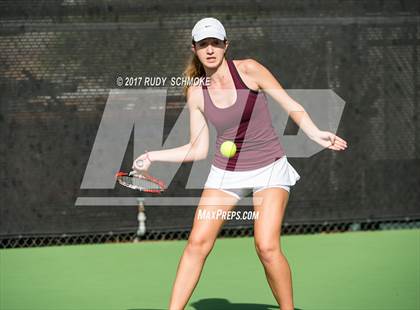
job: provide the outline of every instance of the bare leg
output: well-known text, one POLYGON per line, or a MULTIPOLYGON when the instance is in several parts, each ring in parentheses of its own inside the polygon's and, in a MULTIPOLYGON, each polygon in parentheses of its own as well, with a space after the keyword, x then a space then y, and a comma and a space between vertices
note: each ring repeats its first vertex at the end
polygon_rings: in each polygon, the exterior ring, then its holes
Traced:
POLYGON ((259 212, 259 218, 254 221, 254 238, 256 250, 264 268, 267 280, 274 296, 279 305, 281 310, 294 310, 293 300, 292 277, 290 267, 286 258, 281 250, 280 241, 281 227, 288 200, 289 194, 286 190, 279 188, 270 188, 260 191, 254 194, 254 198, 262 198, 262 203, 258 205, 254 202, 254 210, 259 212))
POLYGON ((204 263, 213 246, 219 232, 224 222, 222 219, 198 219, 199 210, 214 211, 221 209, 225 211, 232 210, 237 202, 237 198, 220 190, 214 189, 204 189, 199 204, 196 211, 192 229, 186 246, 178 266, 176 277, 173 287, 169 305, 169 310, 179 310, 184 308, 191 296, 199 280, 204 263))

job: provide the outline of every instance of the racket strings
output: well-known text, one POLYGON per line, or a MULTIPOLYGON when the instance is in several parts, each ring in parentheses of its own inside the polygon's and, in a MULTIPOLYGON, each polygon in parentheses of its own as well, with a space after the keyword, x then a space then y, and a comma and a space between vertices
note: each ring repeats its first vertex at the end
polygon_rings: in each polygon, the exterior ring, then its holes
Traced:
POLYGON ((146 179, 136 177, 132 177, 125 176, 121 177, 120 176, 120 181, 128 186, 133 187, 131 188, 145 189, 160 190, 162 187, 158 184, 146 179))

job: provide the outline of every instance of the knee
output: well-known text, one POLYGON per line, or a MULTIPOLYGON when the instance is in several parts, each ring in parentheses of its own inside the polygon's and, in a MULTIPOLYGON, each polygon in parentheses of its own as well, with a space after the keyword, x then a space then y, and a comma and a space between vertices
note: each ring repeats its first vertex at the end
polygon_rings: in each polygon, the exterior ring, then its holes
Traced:
POLYGON ((273 262, 274 260, 278 259, 279 255, 281 255, 280 245, 275 243, 276 242, 267 242, 261 241, 263 242, 256 242, 255 245, 256 251, 260 259, 263 264, 269 264, 273 262))
POLYGON ((210 252, 213 246, 213 241, 209 240, 207 239, 209 238, 199 237, 190 237, 188 240, 186 248, 186 252, 192 255, 196 255, 206 257, 210 252))

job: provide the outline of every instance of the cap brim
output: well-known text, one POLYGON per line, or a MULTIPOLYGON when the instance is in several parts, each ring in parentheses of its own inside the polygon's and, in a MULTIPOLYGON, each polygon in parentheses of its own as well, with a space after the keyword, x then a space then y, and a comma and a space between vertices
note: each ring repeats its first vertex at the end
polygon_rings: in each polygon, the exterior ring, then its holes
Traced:
POLYGON ((205 34, 199 34, 194 36, 193 38, 195 42, 197 42, 206 38, 216 38, 220 40, 224 40, 225 38, 222 34, 218 33, 207 33, 205 34))

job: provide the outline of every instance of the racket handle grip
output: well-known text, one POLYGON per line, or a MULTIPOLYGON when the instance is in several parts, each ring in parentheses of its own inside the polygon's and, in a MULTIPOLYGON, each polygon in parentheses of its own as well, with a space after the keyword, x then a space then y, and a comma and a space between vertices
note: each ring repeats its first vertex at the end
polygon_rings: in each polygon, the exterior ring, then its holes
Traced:
MULTIPOLYGON (((135 161, 135 165, 139 168, 142 168, 144 163, 143 164, 144 160, 140 159, 139 159, 135 161)), ((147 160, 149 160, 150 164, 152 162, 150 158, 147 149, 145 153, 147 160)))

